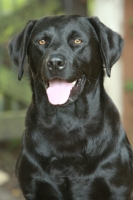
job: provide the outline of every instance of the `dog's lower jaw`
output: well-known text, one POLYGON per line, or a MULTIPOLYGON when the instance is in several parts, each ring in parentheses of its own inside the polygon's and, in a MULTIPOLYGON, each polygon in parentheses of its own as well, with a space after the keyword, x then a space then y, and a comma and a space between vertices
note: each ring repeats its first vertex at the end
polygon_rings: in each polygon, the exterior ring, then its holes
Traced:
POLYGON ((83 75, 81 79, 78 80, 76 84, 73 88, 71 92, 68 100, 65 105, 71 103, 73 103, 78 97, 82 92, 83 91, 86 80, 85 76, 83 75))

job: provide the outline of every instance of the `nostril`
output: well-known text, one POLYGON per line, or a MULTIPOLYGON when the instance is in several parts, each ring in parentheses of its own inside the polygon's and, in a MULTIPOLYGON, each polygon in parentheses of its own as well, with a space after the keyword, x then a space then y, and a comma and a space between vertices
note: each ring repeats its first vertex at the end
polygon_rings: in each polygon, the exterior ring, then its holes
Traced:
POLYGON ((50 67, 52 67, 53 66, 53 62, 51 61, 50 61, 46 64, 50 67))
POLYGON ((58 66, 64 66, 65 62, 64 64, 64 61, 60 60, 62 61, 58 61, 58 66))
POLYGON ((47 65, 50 71, 51 70, 52 70, 54 65, 52 61, 48 61, 47 64, 47 65))
POLYGON ((47 61, 47 66, 50 71, 55 70, 61 70, 65 68, 66 61, 64 57, 60 55, 57 56, 53 55, 55 56, 51 56, 47 61))
POLYGON ((57 64, 58 70, 62 70, 65 66, 65 61, 61 60, 60 61, 59 60, 57 64))

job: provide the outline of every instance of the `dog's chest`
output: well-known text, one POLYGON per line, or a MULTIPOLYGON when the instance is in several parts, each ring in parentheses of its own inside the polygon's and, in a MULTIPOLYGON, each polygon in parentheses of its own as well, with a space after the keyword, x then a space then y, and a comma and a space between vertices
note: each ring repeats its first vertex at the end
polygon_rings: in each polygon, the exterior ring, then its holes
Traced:
MULTIPOLYGON (((59 156, 64 156, 81 154, 83 153, 87 143, 87 135, 82 118, 80 121, 76 116, 70 115, 68 116, 65 112, 61 113, 57 112, 56 115, 52 116, 45 116, 43 119, 42 116, 38 123, 37 128, 38 137, 35 138, 35 140, 40 140, 38 141, 39 142, 35 141, 39 146, 40 144, 39 148, 41 151, 41 146, 46 146, 45 150, 49 149, 51 153, 52 154, 58 157, 59 156)), ((44 153, 46 152, 42 152, 40 153, 44 153)))
POLYGON ((52 180, 57 187, 65 196, 66 198, 67 194, 69 198, 72 199, 77 199, 82 200, 80 199, 88 200, 88 196, 90 192, 92 189, 93 182, 95 182, 95 176, 97 173, 97 169, 94 169, 88 158, 85 156, 78 155, 74 157, 68 157, 60 159, 56 158, 55 157, 51 159, 51 161, 49 165, 49 170, 47 167, 47 172, 49 175, 50 180, 52 180))
POLYGON ((86 177, 86 173, 91 172, 91 170, 89 166, 89 163, 87 157, 81 156, 82 155, 78 155, 74 157, 58 158, 54 157, 50 159, 49 167, 47 169, 49 170, 47 171, 50 175, 52 180, 53 180, 59 184, 64 184, 62 183, 68 179, 72 181, 72 182, 76 182, 77 178, 80 182, 80 177, 83 181, 86 177))

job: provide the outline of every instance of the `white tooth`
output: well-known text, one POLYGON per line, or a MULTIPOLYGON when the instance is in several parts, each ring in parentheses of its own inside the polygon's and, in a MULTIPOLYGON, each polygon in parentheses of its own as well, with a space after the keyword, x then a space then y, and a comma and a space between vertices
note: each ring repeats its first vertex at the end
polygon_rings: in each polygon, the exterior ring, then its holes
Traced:
POLYGON ((73 87, 76 83, 76 82, 75 80, 73 83, 72 81, 73 87))
POLYGON ((49 86, 49 84, 47 83, 45 83, 45 88, 46 90, 49 86))

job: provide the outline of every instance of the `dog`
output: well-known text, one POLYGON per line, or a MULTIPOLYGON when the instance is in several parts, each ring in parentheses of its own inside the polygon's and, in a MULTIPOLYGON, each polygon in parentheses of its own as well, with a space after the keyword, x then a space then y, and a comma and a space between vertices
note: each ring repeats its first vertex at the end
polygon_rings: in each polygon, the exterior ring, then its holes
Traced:
POLYGON ((133 153, 121 122, 119 114, 111 99, 105 91, 103 84, 105 73, 109 78, 111 75, 111 69, 114 64, 120 57, 123 47, 124 42, 121 36, 106 26, 96 17, 89 18, 75 15, 71 16, 62 15, 58 16, 45 17, 38 20, 32 20, 28 22, 25 28, 21 31, 19 35, 12 40, 9 45, 9 52, 12 60, 18 68, 18 79, 21 80, 23 75, 26 57, 28 64, 28 71, 32 92, 32 101, 27 112, 25 126, 25 130, 23 135, 21 151, 16 164, 16 173, 20 187, 26 200, 133 200, 133 153))

